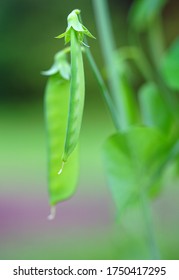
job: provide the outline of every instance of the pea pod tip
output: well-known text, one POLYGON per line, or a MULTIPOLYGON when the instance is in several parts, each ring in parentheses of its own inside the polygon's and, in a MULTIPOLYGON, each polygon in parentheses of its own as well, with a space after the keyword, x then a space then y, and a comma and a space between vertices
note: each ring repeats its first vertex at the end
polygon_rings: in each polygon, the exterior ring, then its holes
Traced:
POLYGON ((62 165, 58 173, 59 176, 62 172, 64 167, 65 162, 63 161, 62 160, 62 165))
POLYGON ((54 220, 56 213, 56 207, 55 206, 51 206, 50 211, 50 213, 47 218, 49 220, 54 220))

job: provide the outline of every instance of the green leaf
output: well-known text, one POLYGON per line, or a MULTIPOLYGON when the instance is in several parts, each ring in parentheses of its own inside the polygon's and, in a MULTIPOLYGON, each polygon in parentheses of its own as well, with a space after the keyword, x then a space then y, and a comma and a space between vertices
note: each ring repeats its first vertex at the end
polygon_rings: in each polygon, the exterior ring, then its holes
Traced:
POLYGON ((65 139, 68 114, 69 99, 70 89, 70 82, 63 79, 61 77, 58 73, 54 75, 49 77, 46 88, 45 93, 45 115, 47 136, 47 140, 48 168, 48 178, 49 196, 50 204, 53 205, 57 204, 57 203, 70 197, 74 192, 76 187, 78 174, 78 149, 75 149, 69 157, 68 162, 64 165, 62 173, 58 174, 61 167, 64 148, 65 139))
POLYGON ((167 133, 171 130, 172 124, 173 122, 171 114, 169 109, 163 98, 161 93, 157 86, 154 83, 150 82, 152 83, 147 83, 141 87, 140 91, 139 92, 139 101, 141 112, 143 124, 147 126, 152 126, 160 128, 162 130, 167 133))
POLYGON ((161 67, 162 74, 165 81, 170 88, 174 90, 179 90, 179 38, 177 38, 166 52, 162 60, 161 67))
POLYGON ((163 155, 167 145, 164 135, 160 131, 155 128, 141 127, 134 127, 125 133, 118 133, 108 138, 104 147, 104 162, 110 188, 119 213, 120 215, 127 207, 127 206, 137 199, 140 195, 142 190, 147 189, 154 186, 153 176, 160 166, 163 159, 163 155))
POLYGON ((144 30, 151 25, 151 24, 160 13, 162 9, 166 3, 166 0, 134 0, 133 3, 131 10, 129 14, 129 17, 132 27, 139 31, 143 31, 144 30))

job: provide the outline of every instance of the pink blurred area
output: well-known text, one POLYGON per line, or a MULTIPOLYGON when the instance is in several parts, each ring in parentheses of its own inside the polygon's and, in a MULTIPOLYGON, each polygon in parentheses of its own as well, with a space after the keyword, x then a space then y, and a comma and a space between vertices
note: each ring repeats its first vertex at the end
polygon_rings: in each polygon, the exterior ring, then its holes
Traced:
POLYGON ((108 193, 103 193, 100 197, 93 194, 86 193, 80 194, 78 191, 75 196, 69 200, 60 203, 57 207, 57 211, 55 219, 50 222, 47 218, 50 210, 48 205, 47 196, 34 196, 24 197, 16 195, 8 196, 5 194, 1 194, 0 205, 0 242, 1 246, 0 255, 0 259, 57 259, 93 258, 109 258, 109 252, 100 252, 101 249, 97 250, 97 246, 106 248, 105 242, 109 242, 107 246, 111 245, 109 239, 113 225, 113 209, 111 202, 108 198, 108 193))

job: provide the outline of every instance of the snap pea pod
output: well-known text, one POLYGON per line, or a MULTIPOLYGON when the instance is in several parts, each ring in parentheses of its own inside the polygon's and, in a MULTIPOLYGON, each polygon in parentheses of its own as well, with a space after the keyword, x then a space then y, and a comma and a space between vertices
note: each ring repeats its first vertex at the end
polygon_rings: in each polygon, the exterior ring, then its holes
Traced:
POLYGON ((64 149, 62 160, 62 166, 59 172, 61 174, 64 164, 77 145, 79 137, 82 120, 83 111, 85 94, 85 86, 84 71, 82 55, 81 44, 83 40, 84 35, 94 38, 92 34, 80 23, 78 16, 80 12, 79 10, 73 10, 69 15, 67 21, 68 21, 68 25, 65 33, 61 34, 57 38, 65 37, 65 41, 67 44, 70 40, 71 46, 70 48, 71 52, 71 69, 70 92, 70 96, 68 118, 66 134, 64 149))
POLYGON ((82 54, 80 43, 78 41, 74 30, 72 28, 71 33, 71 75, 70 94, 70 98, 69 109, 67 129, 65 143, 63 158, 62 161, 66 162, 69 156, 72 152, 76 146, 78 142, 80 131, 84 104, 85 90, 85 85, 84 74, 82 54))
POLYGON ((70 81, 65 79, 69 78, 68 71, 68 66, 61 54, 56 56, 56 61, 50 70, 45 72, 46 75, 51 75, 48 79, 47 85, 45 91, 45 98, 44 102, 45 110, 45 120, 47 136, 48 160, 48 178, 49 198, 51 207, 51 214, 48 219, 53 219, 55 214, 55 205, 59 202, 68 198, 74 193, 77 182, 78 172, 78 154, 77 147, 74 151, 70 156, 68 162, 64 171, 59 177, 58 173, 59 167, 64 149, 67 122, 68 112, 68 108, 70 93, 70 81), (61 65, 66 65, 66 67, 61 68, 61 65), (57 60, 60 56, 60 61, 57 60))

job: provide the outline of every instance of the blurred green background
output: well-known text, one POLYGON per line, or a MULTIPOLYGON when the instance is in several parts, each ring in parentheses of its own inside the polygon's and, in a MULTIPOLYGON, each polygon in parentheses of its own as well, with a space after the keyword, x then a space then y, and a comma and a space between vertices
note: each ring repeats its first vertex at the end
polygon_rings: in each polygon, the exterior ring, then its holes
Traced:
MULTIPOLYGON (((114 130, 112 123, 86 59, 85 60, 86 84, 86 95, 85 108, 80 141, 81 145, 80 161, 81 165, 79 182, 76 194, 73 198, 58 205, 56 219, 50 223, 46 218, 49 212, 47 188, 45 134, 43 114, 43 97, 46 79, 39 73, 52 65, 54 54, 65 46, 63 40, 57 40, 53 38, 66 29, 66 17, 75 8, 81 9, 85 24, 98 40, 90 40, 90 46, 98 65, 103 69, 103 64, 91 0, 64 1, 30 0, 23 1, 17 0, 6 0, 1 3, 0 16, 0 123, 1 131, 0 148, 0 259, 149 259, 142 219, 139 209, 129 209, 119 226, 116 222, 115 208, 107 185, 101 157, 102 146, 106 137, 110 135, 114 130)), ((162 259, 179 259, 179 243, 178 234, 179 230, 177 209, 179 192, 176 187, 177 183, 174 185, 166 186, 160 198, 154 201, 153 205, 154 221, 157 238, 161 251, 162 259)), ((114 32, 118 46, 126 45, 127 37, 126 30, 128 10, 132 1, 110 0, 109 4, 114 32)), ((164 29, 168 44, 177 36, 179 22, 177 9, 179 2, 170 0, 164 12, 164 29)))

